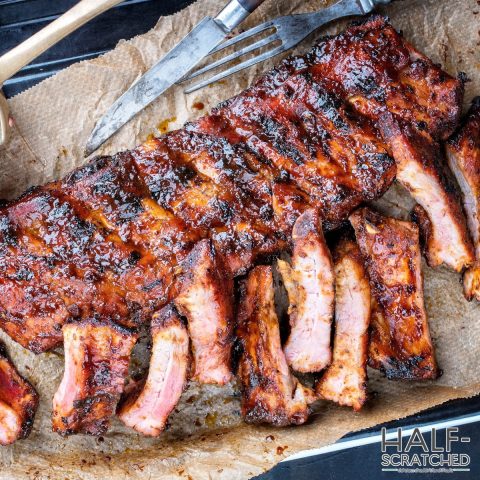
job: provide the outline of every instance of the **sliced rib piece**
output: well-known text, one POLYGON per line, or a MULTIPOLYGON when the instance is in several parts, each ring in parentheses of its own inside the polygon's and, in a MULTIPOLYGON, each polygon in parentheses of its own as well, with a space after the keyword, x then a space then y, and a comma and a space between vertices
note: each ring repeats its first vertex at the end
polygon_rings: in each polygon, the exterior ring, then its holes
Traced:
POLYGON ((301 372, 318 372, 331 363, 331 325, 334 308, 334 279, 333 266, 330 253, 324 239, 319 214, 314 210, 310 209, 301 215, 295 223, 292 234, 293 244, 292 266, 283 260, 278 260, 278 267, 283 279, 289 298, 289 311, 291 331, 284 348, 285 355, 288 363, 294 370, 301 372))
POLYGON ((423 285, 418 227, 413 223, 385 217, 367 208, 362 208, 351 214, 350 220, 355 230, 356 238, 365 261, 370 280, 373 296, 376 302, 371 322, 372 328, 369 351, 369 364, 374 368, 383 370, 387 377, 393 379, 429 379, 437 377, 438 371, 431 340, 423 297, 423 285))
POLYGON ((427 244, 427 258, 432 266, 444 264, 459 272, 472 261, 472 250, 468 237, 463 213, 455 194, 442 171, 442 160, 438 153, 437 141, 446 139, 456 127, 461 113, 463 93, 463 84, 461 80, 452 78, 426 57, 412 47, 388 22, 384 17, 375 16, 347 29, 344 33, 321 42, 307 57, 315 80, 325 82, 330 91, 334 91, 361 113, 375 122, 395 159, 397 166, 397 178, 409 191, 413 197, 425 210, 431 222, 431 236, 427 244))
POLYGON ((291 424, 302 424, 308 419, 309 411, 307 404, 311 398, 310 392, 291 374, 281 345, 279 327, 274 302, 273 280, 271 267, 259 266, 254 268, 240 286, 240 301, 237 318, 237 333, 240 353, 238 374, 242 385, 242 414, 248 423, 270 423, 277 426, 285 426, 291 424))
POLYGON ((186 384, 189 365, 189 339, 186 326, 172 305, 168 305, 152 317, 151 331, 153 343, 148 375, 144 384, 141 389, 131 393, 121 406, 117 416, 128 426, 145 435, 152 436, 158 436, 165 428, 168 417, 178 402, 186 384))
POLYGON ((450 167, 455 175, 463 195, 463 205, 466 213, 469 229, 474 243, 476 260, 475 264, 464 273, 464 293, 468 300, 476 299, 480 302, 480 97, 476 97, 473 102, 461 128, 446 142, 446 152, 450 167))
POLYGON ((29 434, 33 425, 34 418, 38 405, 38 395, 30 383, 19 374, 7 354, 5 347, 0 340, 0 445, 7 445, 12 443, 19 439, 26 438, 29 434))
POLYGON ((53 400, 53 412, 52 421, 54 431, 63 435, 75 433, 102 434, 108 429, 110 418, 115 412, 118 401, 123 390, 128 370, 131 351, 137 339, 137 335, 126 329, 115 325, 102 323, 96 320, 84 320, 78 323, 64 325, 63 330, 65 358, 65 369, 63 378, 53 400))
POLYGON ((404 126, 402 131, 390 116, 385 116, 382 126, 383 135, 390 143, 397 165, 397 178, 412 195, 418 203, 413 212, 413 217, 420 227, 423 239, 425 256, 429 265, 435 267, 443 264, 458 272, 473 263, 474 257, 473 249, 468 232, 465 218, 454 187, 446 175, 441 171, 445 168, 441 165, 441 153, 438 146, 429 139, 415 131, 409 126, 404 126))
POLYGON ((193 249, 181 266, 185 273, 180 279, 181 293, 175 298, 175 303, 181 314, 188 318, 188 329, 191 340, 195 367, 193 372, 192 379, 202 383, 212 383, 223 385, 230 381, 232 377, 231 368, 231 358, 233 339, 233 280, 230 273, 224 265, 222 260, 215 252, 209 240, 202 240, 193 249))
POLYGON ((358 245, 351 239, 343 237, 336 246, 333 253, 335 270, 335 333, 334 340, 333 361, 321 378, 316 387, 317 394, 321 397, 344 405, 353 407, 356 411, 360 410, 367 398, 367 391, 366 387, 367 375, 366 371, 368 343, 368 329, 370 321, 371 294, 368 277, 358 245))

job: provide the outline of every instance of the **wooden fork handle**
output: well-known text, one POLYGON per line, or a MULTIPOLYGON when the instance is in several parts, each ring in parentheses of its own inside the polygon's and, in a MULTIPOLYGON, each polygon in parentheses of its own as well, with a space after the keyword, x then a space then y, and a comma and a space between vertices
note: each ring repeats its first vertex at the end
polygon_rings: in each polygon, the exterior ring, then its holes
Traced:
POLYGON ((0 90, 0 146, 4 144, 8 138, 9 130, 9 113, 7 101, 0 90))
POLYGON ((82 0, 69 10, 44 28, 22 43, 5 54, 0 59, 0 86, 9 78, 34 59, 56 43, 91 19, 123 1, 121 0, 82 0))

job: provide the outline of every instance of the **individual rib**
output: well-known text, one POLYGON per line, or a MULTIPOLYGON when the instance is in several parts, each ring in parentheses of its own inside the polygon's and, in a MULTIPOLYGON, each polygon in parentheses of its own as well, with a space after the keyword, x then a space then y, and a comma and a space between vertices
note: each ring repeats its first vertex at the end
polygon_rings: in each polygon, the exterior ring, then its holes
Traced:
POLYGON ((35 414, 37 409, 39 400, 36 392, 29 382, 22 377, 18 372, 7 354, 5 347, 0 340, 0 445, 7 445, 12 443, 19 439, 27 438, 32 428, 35 414))
POLYGON ((441 153, 438 146, 429 139, 417 133, 409 126, 404 126, 402 131, 390 117, 385 116, 382 128, 383 135, 390 143, 397 165, 397 178, 418 203, 412 214, 414 221, 419 225, 422 236, 424 252, 428 263, 431 267, 446 265, 459 273, 474 261, 472 244, 468 232, 465 217, 457 197, 455 189, 448 178, 443 172, 441 153))
POLYGON ((293 243, 292 266, 283 260, 278 260, 278 267, 288 294, 289 302, 290 334, 284 347, 285 356, 289 365, 295 370, 301 372, 319 372, 331 363, 331 326, 334 310, 334 277, 332 260, 323 235, 321 223, 318 213, 310 208, 297 219, 292 232, 293 243))
POLYGON ((463 81, 451 77, 429 59, 416 50, 382 16, 373 16, 336 36, 319 43, 306 57, 315 80, 325 82, 329 90, 335 92, 354 107, 356 111, 369 118, 377 125, 397 164, 397 178, 426 212, 431 226, 426 247, 427 258, 432 266, 444 264, 459 272, 472 262, 473 256, 463 213, 452 187, 443 172, 442 162, 436 142, 446 139, 456 127, 461 113, 463 90, 463 81))
POLYGON ((191 378, 201 383, 211 383, 223 385, 229 382, 232 378, 231 367, 231 359, 233 336, 233 281, 230 273, 223 264, 222 260, 215 252, 209 240, 202 240, 192 250, 181 266, 184 272, 180 279, 180 293, 175 299, 175 303, 181 314, 188 318, 188 329, 192 343, 193 357, 195 367, 191 378))
POLYGON ((468 225, 475 249, 475 264, 465 271, 463 279, 465 297, 469 300, 475 299, 480 302, 480 97, 476 97, 461 127, 446 143, 446 152, 450 167, 455 175, 462 192, 464 209, 467 217, 468 225))
POLYGON ((335 270, 335 327, 333 357, 333 361, 316 385, 316 393, 322 398, 336 402, 341 405, 350 406, 356 411, 360 410, 367 398, 367 390, 366 386, 367 376, 366 370, 370 317, 371 293, 368 277, 358 245, 351 239, 343 237, 335 247, 333 254, 335 270))
POLYGON ((139 389, 130 394, 120 408, 118 415, 124 424, 145 435, 156 437, 165 429, 169 415, 177 404, 186 385, 190 359, 189 350, 189 339, 186 326, 172 305, 168 305, 153 316, 151 327, 152 341, 152 351, 148 375, 144 384, 141 384, 139 389))
POLYGON ((308 419, 309 411, 307 403, 311 397, 309 393, 290 372, 281 344, 278 320, 275 312, 273 282, 271 267, 259 266, 254 268, 242 283, 240 289, 240 301, 237 318, 237 333, 240 353, 238 374, 242 387, 242 413, 246 422, 253 423, 268 423, 278 426, 285 426, 291 424, 302 424, 308 419))
POLYGON ((78 323, 65 325, 63 329, 65 360, 65 369, 63 378, 53 400, 53 430, 62 435, 68 435, 74 433, 103 434, 108 429, 110 418, 114 413, 125 383, 132 349, 137 339, 137 335, 121 327, 94 320, 84 320, 78 323))
POLYGON ((383 216, 367 208, 363 208, 354 212, 350 217, 360 249, 364 258, 371 285, 374 304, 371 324, 372 328, 369 350, 369 365, 384 372, 389 379, 431 379, 439 376, 431 339, 423 297, 423 285, 418 227, 413 223, 383 216))

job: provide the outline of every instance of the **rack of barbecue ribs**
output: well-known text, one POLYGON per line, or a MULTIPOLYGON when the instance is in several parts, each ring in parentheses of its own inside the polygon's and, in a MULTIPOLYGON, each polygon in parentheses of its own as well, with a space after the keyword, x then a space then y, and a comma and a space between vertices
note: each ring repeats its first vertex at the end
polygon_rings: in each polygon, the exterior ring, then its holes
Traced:
MULTIPOLYGON (((30 190, 0 209, 0 327, 16 342, 38 354, 65 344, 65 374, 54 399, 53 428, 63 434, 82 432, 97 434, 105 432, 123 391, 130 355, 140 327, 150 323, 153 340, 152 364, 148 375, 120 405, 119 416, 126 424, 149 435, 159 435, 188 378, 205 383, 225 384, 232 379, 232 347, 235 335, 234 278, 286 251, 292 254, 291 263, 279 264, 289 290, 291 329, 283 359, 277 358, 273 364, 314 373, 333 365, 318 390, 325 396, 358 409, 363 402, 366 310, 360 313, 351 335, 344 335, 349 326, 340 311, 335 321, 339 334, 332 352, 329 340, 335 303, 351 301, 334 297, 334 282, 354 282, 331 257, 323 234, 341 226, 358 206, 382 196, 396 177, 414 197, 428 261, 434 266, 443 264, 460 272, 474 264, 474 251, 462 209, 446 174, 439 144, 455 131, 461 111, 463 82, 450 76, 416 50, 381 16, 373 16, 348 28, 343 34, 322 40, 307 55, 288 58, 258 79, 251 87, 184 128, 150 140, 132 151, 95 158, 63 179, 30 190), (334 372, 346 344, 353 342, 358 358, 348 357, 353 391, 348 393, 330 382, 347 380, 334 372)), ((370 360, 393 377, 432 378, 437 374, 420 296, 418 253, 414 244, 404 245, 415 264, 415 276, 408 279, 418 292, 404 298, 420 309, 419 316, 408 320, 423 327, 421 339, 411 339, 419 355, 390 364, 398 352, 380 352, 370 360)), ((260 417, 277 424, 300 423, 306 419, 308 396, 284 371, 275 405, 283 408, 281 416, 253 404, 264 395, 249 384, 243 410, 249 418, 260 417)), ((268 291, 249 293, 254 287, 270 289, 270 272, 264 268, 248 276, 242 312, 262 304, 266 317, 259 320, 269 339, 278 339, 268 291)), ((239 371, 248 376, 255 352, 247 336, 256 312, 242 313, 241 336, 247 354, 239 371)), ((369 224, 359 220, 356 225, 370 276, 380 283, 368 245, 369 224)), ((337 261, 359 261, 354 247, 342 246, 337 261)), ((389 315, 390 304, 372 288, 382 315, 389 315)), ((265 355, 280 355, 278 343, 263 346, 265 355)), ((416 226, 399 226, 416 237, 416 226)), ((382 319, 373 324, 381 336, 382 319)), ((396 340, 396 332, 383 332, 396 340)), ((367 295, 366 286, 357 301, 367 295)))

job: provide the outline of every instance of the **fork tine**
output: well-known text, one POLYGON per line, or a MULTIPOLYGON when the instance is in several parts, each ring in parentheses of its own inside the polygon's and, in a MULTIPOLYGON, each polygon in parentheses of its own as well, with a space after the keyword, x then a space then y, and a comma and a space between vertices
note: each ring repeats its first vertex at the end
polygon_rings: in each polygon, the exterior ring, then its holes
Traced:
POLYGON ((220 80, 240 71, 256 64, 264 61, 287 50, 283 45, 279 45, 279 46, 260 55, 256 57, 250 59, 222 72, 196 84, 185 89, 184 92, 187 93, 191 93, 220 80))
POLYGON ((220 66, 244 55, 267 45, 275 41, 280 39, 276 32, 268 37, 256 42, 220 59, 197 70, 181 80, 183 82, 194 78, 207 72, 220 66))
POLYGON ((252 36, 262 32, 270 28, 274 28, 275 26, 274 22, 275 21, 271 20, 243 32, 225 41, 216 47, 211 51, 210 51, 208 55, 216 53, 226 48, 252 36))

